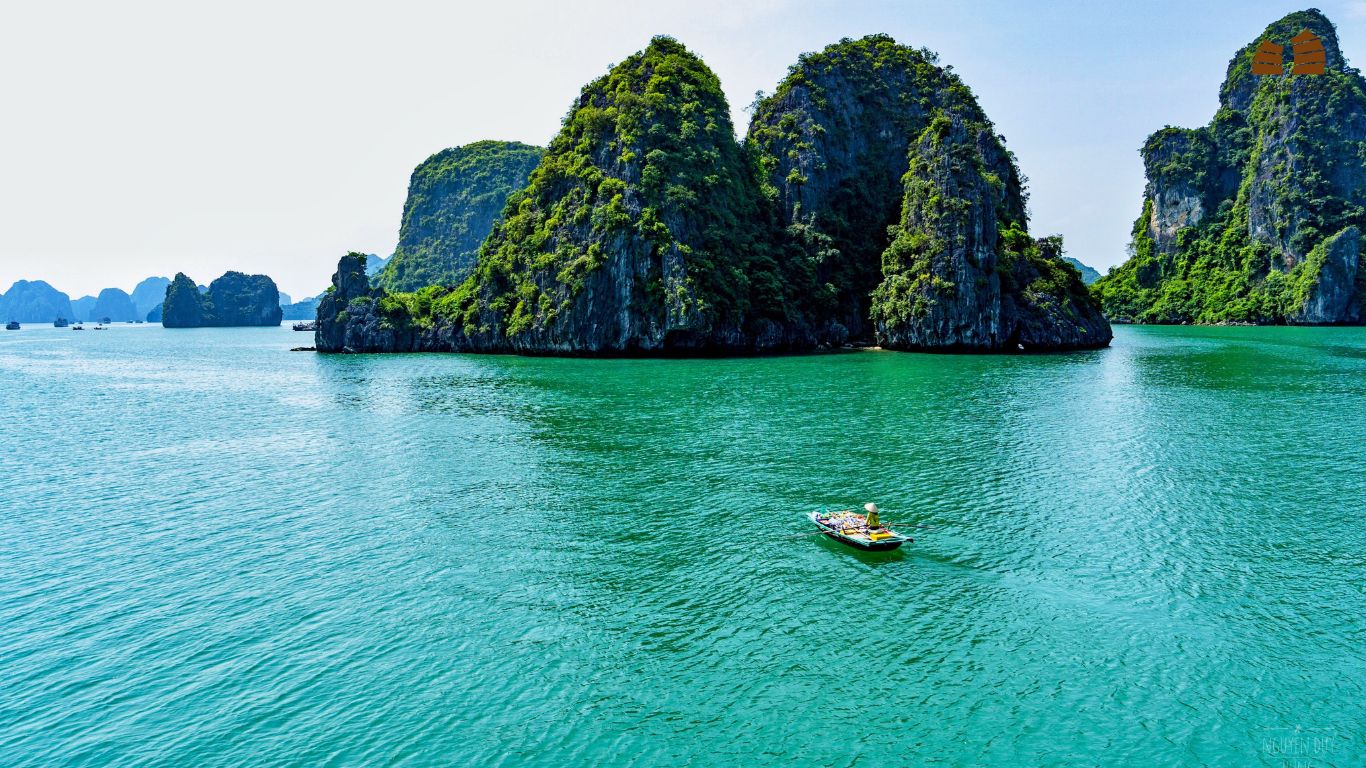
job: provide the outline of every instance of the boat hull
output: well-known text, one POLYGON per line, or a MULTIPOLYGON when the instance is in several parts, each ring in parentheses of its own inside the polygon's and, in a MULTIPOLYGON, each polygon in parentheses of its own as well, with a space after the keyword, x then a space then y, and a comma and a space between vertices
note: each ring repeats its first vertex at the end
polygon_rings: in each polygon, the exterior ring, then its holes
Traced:
POLYGON ((829 538, 857 549, 872 552, 891 551, 899 548, 904 542, 900 539, 883 542, 864 542, 860 540, 849 538, 835 532, 826 530, 822 532, 829 538))

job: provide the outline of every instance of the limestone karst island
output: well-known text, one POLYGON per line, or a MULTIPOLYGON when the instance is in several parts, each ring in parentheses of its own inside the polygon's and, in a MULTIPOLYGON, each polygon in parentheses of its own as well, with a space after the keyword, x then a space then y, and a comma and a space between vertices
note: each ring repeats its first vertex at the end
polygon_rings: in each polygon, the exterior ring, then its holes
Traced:
POLYGON ((414 173, 398 252, 375 288, 365 278, 364 257, 343 257, 328 294, 319 304, 317 343, 319 351, 464 351, 602 355, 656 353, 703 354, 814 350, 857 341, 906 350, 986 352, 1085 349, 1107 346, 1112 331, 1075 269, 1061 260, 1061 239, 1030 237, 1019 168, 966 84, 938 64, 936 55, 876 34, 802 56, 771 94, 756 105, 746 137, 738 142, 718 77, 678 40, 660 36, 584 88, 544 153, 519 145, 483 142, 437 154, 414 173), (514 189, 496 220, 490 197, 514 189), (442 281, 418 287, 416 276, 442 281))
POLYGON ((0 768, 475 767, 1104 766, 1359 768, 1366 765, 1366 457, 1366 2, 1303 9, 1280 0, 1128 3, 726 0, 553 2, 184 4, 75 1, 7 6, 0 170, 0 768))
MULTIPOLYGON (((1366 270, 1361 266, 1366 215, 1366 79, 1344 61, 1334 25, 1318 10, 1290 14, 1265 29, 1259 40, 1288 42, 1304 31, 1320 46, 1327 64, 1323 75, 1253 75, 1258 40, 1251 41, 1233 56, 1219 90, 1218 109, 1209 125, 1193 129, 1165 127, 1149 136, 1141 148, 1147 184, 1141 214, 1132 227, 1131 257, 1092 288, 1111 320, 1152 323, 1359 324, 1366 320, 1366 270)), ((1282 45, 1280 72, 1294 72, 1294 47, 1282 45)))

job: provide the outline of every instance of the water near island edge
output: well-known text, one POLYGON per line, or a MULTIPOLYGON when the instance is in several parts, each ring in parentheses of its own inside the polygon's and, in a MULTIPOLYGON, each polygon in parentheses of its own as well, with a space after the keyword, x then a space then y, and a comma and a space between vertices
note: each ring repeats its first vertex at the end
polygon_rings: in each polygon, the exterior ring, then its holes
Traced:
POLYGON ((592 360, 446 355, 328 356, 287 351, 305 339, 284 329, 170 329, 121 325, 100 333, 29 327, 0 335, 0 766, 881 765, 1312 765, 1361 766, 1366 729, 1366 328, 1118 328, 1112 348, 1084 354, 990 357, 869 352, 727 360, 592 360), (803 533, 810 508, 877 501, 887 519, 935 527, 895 554, 867 555, 803 533))

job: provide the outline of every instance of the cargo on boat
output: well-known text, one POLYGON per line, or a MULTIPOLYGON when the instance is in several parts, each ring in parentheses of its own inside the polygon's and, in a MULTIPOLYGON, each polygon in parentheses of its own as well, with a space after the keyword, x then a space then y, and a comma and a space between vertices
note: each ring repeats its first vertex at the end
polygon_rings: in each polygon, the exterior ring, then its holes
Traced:
POLYGON ((824 510, 809 513, 808 518, 817 525, 821 533, 844 544, 867 551, 888 551, 898 549, 903 543, 912 542, 912 538, 895 532, 878 521, 876 507, 870 504, 868 515, 849 510, 830 512, 824 510), (872 516, 873 525, 869 526, 869 515, 872 516))

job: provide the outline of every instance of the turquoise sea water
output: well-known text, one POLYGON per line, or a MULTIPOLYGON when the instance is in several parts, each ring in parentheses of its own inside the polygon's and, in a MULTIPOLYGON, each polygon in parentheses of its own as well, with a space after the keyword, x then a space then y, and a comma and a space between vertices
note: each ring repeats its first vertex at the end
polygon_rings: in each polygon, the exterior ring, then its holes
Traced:
POLYGON ((1366 758, 1366 329, 1119 328, 1112 349, 1063 356, 977 357, 868 352, 739 360, 607 361, 466 356, 324 356, 286 351, 305 337, 282 329, 201 329, 119 326, 101 333, 29 327, 0 335, 0 766, 481 765, 1362 765, 1366 758), (866 555, 802 533, 812 507, 878 501, 885 518, 938 526, 892 555, 866 555))

